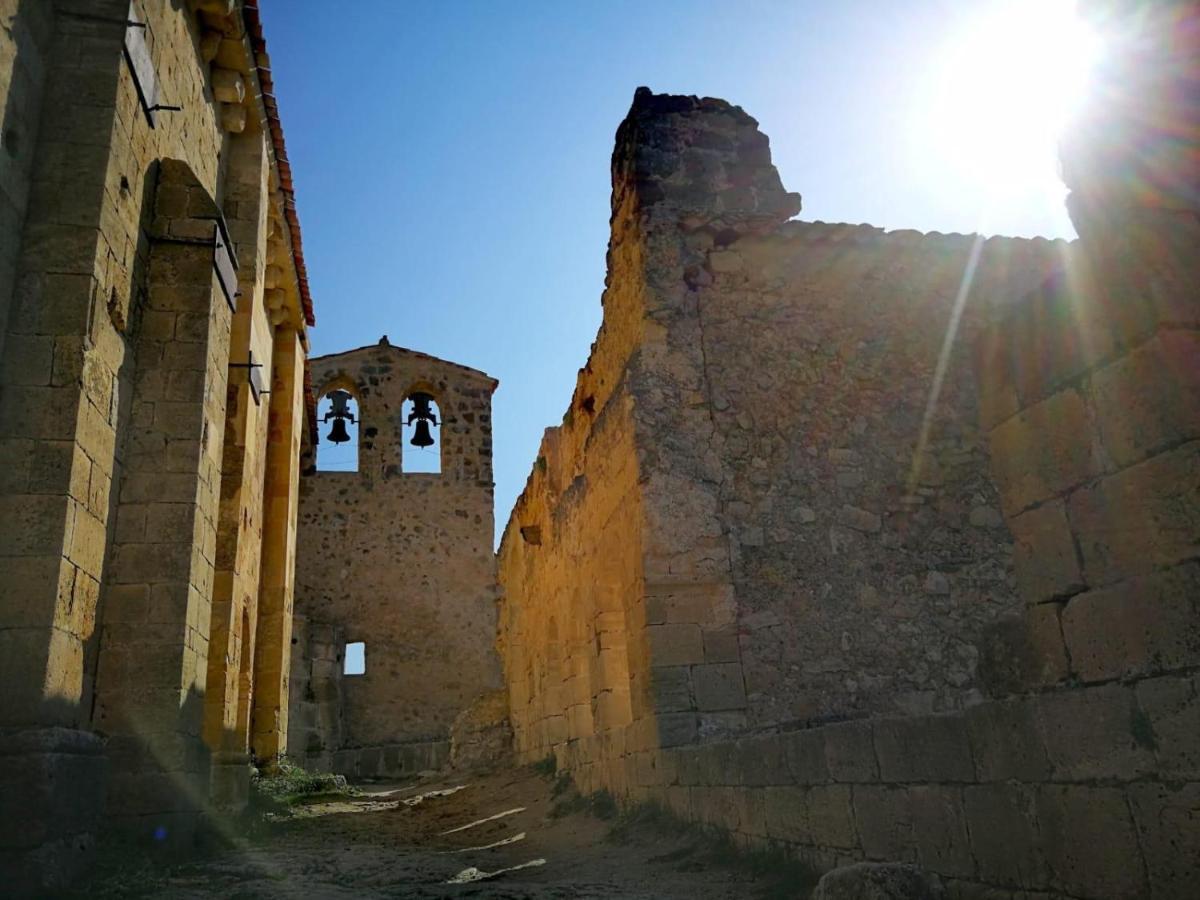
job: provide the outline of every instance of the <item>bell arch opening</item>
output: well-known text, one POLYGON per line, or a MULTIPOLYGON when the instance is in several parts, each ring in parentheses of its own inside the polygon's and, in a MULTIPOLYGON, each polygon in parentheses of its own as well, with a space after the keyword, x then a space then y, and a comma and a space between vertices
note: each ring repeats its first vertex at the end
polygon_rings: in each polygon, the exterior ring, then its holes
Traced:
POLYGON ((422 387, 417 387, 410 392, 402 404, 401 419, 401 471, 406 474, 420 473, 429 474, 442 474, 442 412, 433 394, 422 387))
POLYGON ((361 416, 359 402, 353 393, 343 385, 331 385, 319 398, 317 407, 318 437, 315 458, 317 472, 359 472, 361 416))

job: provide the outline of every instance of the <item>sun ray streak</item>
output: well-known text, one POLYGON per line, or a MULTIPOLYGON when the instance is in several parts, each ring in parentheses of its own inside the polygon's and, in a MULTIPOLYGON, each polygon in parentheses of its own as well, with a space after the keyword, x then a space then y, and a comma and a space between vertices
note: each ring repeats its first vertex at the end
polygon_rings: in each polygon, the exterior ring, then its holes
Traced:
POLYGON ((929 394, 924 411, 917 443, 910 471, 907 493, 913 493, 918 483, 937 405, 962 316, 978 267, 984 243, 983 235, 976 235, 959 286, 938 357, 929 394))

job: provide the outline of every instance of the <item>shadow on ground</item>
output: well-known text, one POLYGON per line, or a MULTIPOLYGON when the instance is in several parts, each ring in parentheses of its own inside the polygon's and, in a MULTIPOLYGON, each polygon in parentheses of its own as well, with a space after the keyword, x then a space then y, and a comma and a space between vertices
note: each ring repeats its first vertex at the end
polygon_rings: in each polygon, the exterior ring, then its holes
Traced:
POLYGON ((357 794, 316 796, 307 802, 269 812, 236 835, 215 840, 199 859, 173 865, 109 847, 103 853, 94 878, 78 890, 76 897, 220 898, 607 898, 807 898, 815 880, 806 870, 777 856, 740 854, 728 843, 682 824, 651 806, 620 814, 607 795, 579 796, 567 778, 529 768, 490 774, 439 776, 405 784, 362 786, 357 794))

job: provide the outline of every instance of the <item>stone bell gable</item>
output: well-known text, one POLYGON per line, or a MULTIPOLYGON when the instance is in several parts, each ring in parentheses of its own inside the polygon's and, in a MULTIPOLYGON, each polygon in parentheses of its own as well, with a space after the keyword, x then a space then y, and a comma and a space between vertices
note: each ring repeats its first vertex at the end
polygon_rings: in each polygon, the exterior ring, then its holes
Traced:
POLYGON ((299 531, 290 753, 308 765, 352 775, 390 775, 428 768, 445 759, 452 720, 481 694, 499 687, 499 671, 492 644, 495 636, 491 396, 498 383, 483 372, 390 344, 385 337, 381 343, 313 360, 313 397, 317 401, 318 445, 305 447, 299 531), (437 438, 433 448, 415 447, 408 419, 412 395, 425 395, 437 421, 426 426, 437 438), (321 421, 328 409, 327 396, 345 390, 348 415, 340 424, 352 439, 339 448, 328 440, 337 420, 321 421), (357 643, 366 654, 363 674, 346 673, 346 647, 357 643), (414 460, 427 464, 429 455, 440 456, 439 471, 412 471, 414 460), (322 467, 325 451, 338 453, 339 471, 322 467))

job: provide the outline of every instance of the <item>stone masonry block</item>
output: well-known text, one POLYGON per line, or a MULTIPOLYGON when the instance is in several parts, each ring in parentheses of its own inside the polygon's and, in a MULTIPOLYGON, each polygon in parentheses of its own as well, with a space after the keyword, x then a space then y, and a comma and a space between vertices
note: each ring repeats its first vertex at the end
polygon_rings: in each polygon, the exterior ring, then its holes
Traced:
POLYGON ((65 542, 70 540, 69 518, 74 506, 65 495, 16 495, 0 497, 0 532, 4 539, 4 555, 9 556, 63 556, 65 542))
POLYGON ((990 435, 992 465, 1006 515, 1013 516, 1033 505, 1060 495, 1102 472, 1104 468, 1097 440, 1093 436, 1083 397, 1077 390, 1069 389, 1052 396, 1002 423, 990 435))
POLYGON ((692 678, 697 708, 703 711, 714 711, 740 709, 746 708, 746 695, 742 675, 742 669, 740 663, 724 663, 692 666, 692 678))
POLYGON ((881 780, 894 782, 941 781, 972 782, 976 777, 964 717, 952 715, 877 720, 874 724, 875 745, 879 761, 881 780))
POLYGON ((35 443, 30 439, 12 439, 7 437, 0 438, 0 490, 7 494, 18 494, 23 492, 29 487, 30 471, 33 461, 35 443))
POLYGON ((694 709, 691 692, 690 668, 686 666, 660 666, 651 669, 651 683, 655 710, 659 712, 680 712, 694 709))
POLYGON ((787 763, 792 780, 798 784, 817 784, 826 783, 830 780, 827 754, 825 729, 815 728, 785 733, 781 736, 784 743, 787 763))
POLYGON ((1014 539, 1014 551, 1013 564, 1021 597, 1028 605, 1071 595, 1085 588, 1074 540, 1067 517, 1065 503, 1060 500, 1054 500, 1013 517, 1008 524, 1014 539))
POLYGON ((677 783, 682 786, 689 786, 700 784, 700 754, 703 748, 695 747, 681 747, 670 752, 673 756, 676 763, 677 783))
POLYGON ((1153 771, 1155 764, 1153 752, 1153 732, 1149 721, 1136 705, 1132 688, 1116 684, 1098 687, 1068 690, 1045 694, 1037 698, 1038 722, 1055 777, 1062 780, 1087 780, 1103 778, 1132 779, 1153 771))
POLYGON ((6 384, 37 385, 49 385, 51 378, 51 373, 54 355, 54 341, 52 337, 25 336, 8 345, 0 367, 0 379, 6 384))
POLYGON ((1069 894, 1097 898, 1146 896, 1146 888, 1137 840, 1124 794, 1119 789, 1074 785, 1042 785, 1037 789, 1036 808, 1043 845, 1053 882, 1069 894))
POLYGON ((14 629, 21 626, 48 626, 56 620, 69 619, 74 595, 74 582, 77 576, 76 569, 59 555, 48 555, 35 557, 9 557, 3 559, 4 576, 0 580, 0 607, 5 610, 7 627, 14 629))
POLYGON ((1062 625, 1074 672, 1084 681, 1099 681, 1141 674, 1157 674, 1200 663, 1200 564, 1192 562, 1166 571, 1129 579, 1108 587, 1078 595, 1068 603, 1062 617, 1062 625))
POLYGON ((651 651, 652 664, 656 667, 661 666, 688 665, 700 664, 704 662, 703 645, 699 626, 691 624, 647 625, 646 632, 651 651))
POLYGON ((1057 683, 1068 676, 1068 662, 1059 619, 1062 603, 1042 603, 1026 608, 1022 614, 1002 618, 985 627, 978 642, 981 654, 978 668, 980 681, 989 695, 1002 696, 1057 683))
POLYGON ((930 785, 910 787, 909 792, 909 808, 918 861, 925 868, 943 875, 973 877, 977 871, 970 847, 961 787, 930 785))
POLYGON ((70 440, 73 436, 79 410, 80 392, 79 385, 65 385, 60 388, 48 388, 44 386, 33 386, 27 388, 5 385, 4 396, 0 397, 0 425, 4 430, 5 437, 39 438, 46 440, 70 440))
POLYGON ((978 779, 985 782, 1013 780, 1036 783, 1049 777, 1050 767, 1037 722, 1036 707, 1030 699, 1020 698, 1014 700, 990 702, 973 707, 965 713, 978 779))
POLYGON ((729 830, 737 830, 739 822, 737 790, 726 786, 698 786, 691 788, 691 800, 693 809, 700 821, 729 830))
POLYGON ((26 442, 29 493, 61 493, 65 487, 72 497, 78 500, 87 500, 92 475, 90 461, 77 443, 69 441, 60 442, 38 441, 35 453, 33 442, 26 442))
POLYGON ((710 663, 725 662, 738 662, 740 658, 737 631, 733 628, 724 628, 720 629, 704 629, 702 633, 705 661, 710 663))
POLYGON ((740 783, 750 786, 773 785, 784 785, 792 783, 791 775, 787 764, 785 739, 787 735, 771 734, 738 740, 734 745, 737 749, 738 761, 741 772, 740 783))
POLYGON ((810 826, 806 788, 790 786, 780 786, 763 788, 763 804, 767 835, 772 839, 795 843, 813 843, 815 839, 810 826))
POLYGON ((1011 362, 1010 340, 1001 325, 993 325, 982 332, 975 344, 975 364, 979 394, 979 415, 981 427, 987 431, 1019 411, 1020 403, 1011 362))
POLYGON ((916 846, 913 834, 909 792, 907 788, 883 785, 856 785, 853 789, 853 804, 856 824, 864 855, 869 859, 899 860, 909 862, 916 862, 916 846))
POLYGON ((1200 845, 1200 783, 1170 785, 1149 782, 1129 786, 1127 793, 1150 883, 1150 897, 1158 898, 1182 898, 1195 896, 1200 879, 1200 854, 1195 851, 1200 845))
POLYGON ((980 879, 989 883, 1019 887, 1045 887, 1047 878, 1047 870, 1038 832, 1033 816, 1034 797, 1031 789, 1019 785, 995 784, 964 788, 964 805, 973 855, 978 865, 980 879))
POLYGON ((698 721, 695 713, 667 713, 657 716, 659 731, 659 743, 662 748, 672 747, 695 742, 698 737, 698 721))
POLYGON ((876 756, 871 725, 866 722, 846 722, 822 728, 827 766, 831 780, 842 782, 871 782, 879 779, 879 768, 876 756))
POLYGON ((705 584, 661 586, 646 594, 647 621, 654 624, 664 623, 669 624, 710 623, 714 622, 714 612, 723 587, 705 584))
POLYGON ((825 785, 811 788, 808 794, 809 821, 814 841, 819 845, 850 849, 859 845, 851 799, 851 787, 846 785, 825 785))
POLYGON ((711 777, 706 781, 710 784, 742 786, 746 768, 753 765, 753 762, 736 741, 726 740, 711 744, 711 757, 715 767, 709 770, 711 777))
POLYGON ((738 833, 753 839, 766 839, 767 833, 766 816, 764 802, 764 793, 762 788, 749 788, 735 792, 737 806, 738 824, 738 833))
MULTIPOLYGON (((998 329, 1001 333, 998 351, 1006 365, 1008 378, 1014 385, 1022 405, 1028 405, 1051 394, 1114 351, 1114 338, 1102 312, 1102 304, 1096 301, 1086 266, 1071 266, 1069 277, 1049 278, 1019 303, 998 329)), ((990 377, 992 370, 983 370, 980 377, 990 377)))
POLYGON ((692 751, 694 755, 695 783, 701 785, 708 785, 728 783, 730 779, 730 775, 726 769, 728 758, 724 750, 724 745, 715 743, 709 743, 696 748, 692 751))
POLYGON ((691 788, 677 785, 667 787, 665 795, 667 807, 678 817, 685 820, 693 819, 693 812, 691 808, 691 788))
POLYGON ((102 806, 106 764, 100 740, 93 734, 61 728, 7 730, 0 738, 0 792, 9 808, 22 810, 21 816, 11 816, 0 822, 0 848, 31 848, 63 836, 74 836, 94 832, 102 806))
POLYGON ((1124 357, 1095 373, 1090 380, 1089 392, 1101 438, 1108 453, 1119 466, 1131 465, 1164 448, 1200 437, 1200 333, 1189 331, 1161 331, 1151 339, 1124 357))
POLYGON ((1139 682, 1136 687, 1136 697, 1139 708, 1149 720, 1153 735, 1158 778, 1200 781, 1200 677, 1194 676, 1189 678, 1169 677, 1149 679, 1139 682))
POLYGON ((1100 586, 1200 556, 1200 442, 1192 442, 1137 464, 1074 493, 1068 502, 1068 514, 1083 556, 1085 578, 1091 586, 1100 586))

